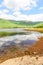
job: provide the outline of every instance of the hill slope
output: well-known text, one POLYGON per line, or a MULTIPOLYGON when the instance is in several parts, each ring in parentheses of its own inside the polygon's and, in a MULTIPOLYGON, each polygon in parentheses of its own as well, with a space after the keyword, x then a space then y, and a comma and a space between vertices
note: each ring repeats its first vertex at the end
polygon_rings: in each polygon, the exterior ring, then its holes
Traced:
POLYGON ((0 28, 12 28, 16 25, 14 24, 8 20, 0 20, 0 28))
POLYGON ((29 21, 29 22, 24 21, 20 21, 8 20, 0 19, 0 28, 19 28, 17 27, 21 28, 25 27, 23 28, 32 28, 30 27, 37 28, 43 28, 43 22, 33 22, 29 21))

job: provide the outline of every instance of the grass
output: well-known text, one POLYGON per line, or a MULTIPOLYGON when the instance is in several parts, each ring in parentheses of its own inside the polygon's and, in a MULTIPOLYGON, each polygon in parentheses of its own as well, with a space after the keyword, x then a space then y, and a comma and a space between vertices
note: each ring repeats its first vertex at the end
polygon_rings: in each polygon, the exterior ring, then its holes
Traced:
POLYGON ((43 23, 40 23, 33 26, 35 28, 43 28, 43 23))
POLYGON ((20 34, 18 35, 23 34, 25 33, 22 32, 0 32, 0 37, 8 36, 13 35, 20 34))
MULTIPOLYGON (((42 32, 43 34, 43 22, 33 22, 29 21, 31 22, 22 21, 18 21, 8 20, 0 19, 0 28, 25 28, 27 30, 31 31, 35 31, 42 32)), ((14 35, 19 33, 11 32, 0 32, 0 37, 5 36, 14 35)), ((21 34, 20 32, 19 34, 21 34)))
POLYGON ((35 31, 43 33, 43 28, 27 28, 24 30, 31 31, 35 31))
POLYGON ((38 23, 34 22, 30 22, 22 21, 18 21, 8 20, 0 19, 0 28, 43 28, 43 22, 36 22, 38 23))
POLYGON ((7 20, 2 20, 1 18, 0 23, 0 28, 21 28, 26 27, 26 23, 25 25, 18 22, 14 21, 14 24, 13 21, 7 20), (18 25, 18 23, 19 23, 19 24, 18 25))
POLYGON ((13 28, 17 26, 11 22, 7 20, 0 20, 0 28, 13 28))

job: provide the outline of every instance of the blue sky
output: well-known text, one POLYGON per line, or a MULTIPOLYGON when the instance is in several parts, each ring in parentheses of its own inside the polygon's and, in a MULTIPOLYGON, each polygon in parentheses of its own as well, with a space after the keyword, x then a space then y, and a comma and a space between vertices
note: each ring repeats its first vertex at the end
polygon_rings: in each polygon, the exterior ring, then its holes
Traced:
POLYGON ((43 0, 0 0, 0 18, 8 19, 19 20, 26 20, 29 21, 27 20, 36 21, 43 21, 43 0))

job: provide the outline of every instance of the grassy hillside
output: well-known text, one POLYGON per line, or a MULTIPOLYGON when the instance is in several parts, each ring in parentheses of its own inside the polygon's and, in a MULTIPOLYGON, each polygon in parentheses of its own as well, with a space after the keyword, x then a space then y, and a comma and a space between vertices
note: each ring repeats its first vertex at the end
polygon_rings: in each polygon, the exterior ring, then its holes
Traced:
POLYGON ((32 28, 30 27, 35 28, 43 28, 43 22, 34 22, 28 21, 30 22, 22 21, 18 21, 8 20, 0 19, 0 28, 17 28, 17 27, 21 28, 25 27, 23 28, 32 28))
POLYGON ((0 28, 13 28, 22 27, 20 28, 25 27, 29 27, 31 25, 29 23, 22 21, 18 21, 8 20, 4 20, 0 19, 0 28))
POLYGON ((16 25, 11 22, 7 20, 0 20, 0 28, 12 28, 16 26, 16 25))
POLYGON ((43 23, 39 23, 35 25, 32 27, 39 28, 43 28, 43 23))

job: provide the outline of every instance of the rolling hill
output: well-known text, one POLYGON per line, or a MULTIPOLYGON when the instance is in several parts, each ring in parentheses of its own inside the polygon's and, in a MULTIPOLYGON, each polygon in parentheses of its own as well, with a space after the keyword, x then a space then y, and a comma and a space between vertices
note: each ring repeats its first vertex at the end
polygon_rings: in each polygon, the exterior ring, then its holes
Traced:
POLYGON ((43 28, 43 22, 33 22, 29 21, 29 22, 24 21, 20 21, 8 20, 0 19, 0 28, 43 28))

